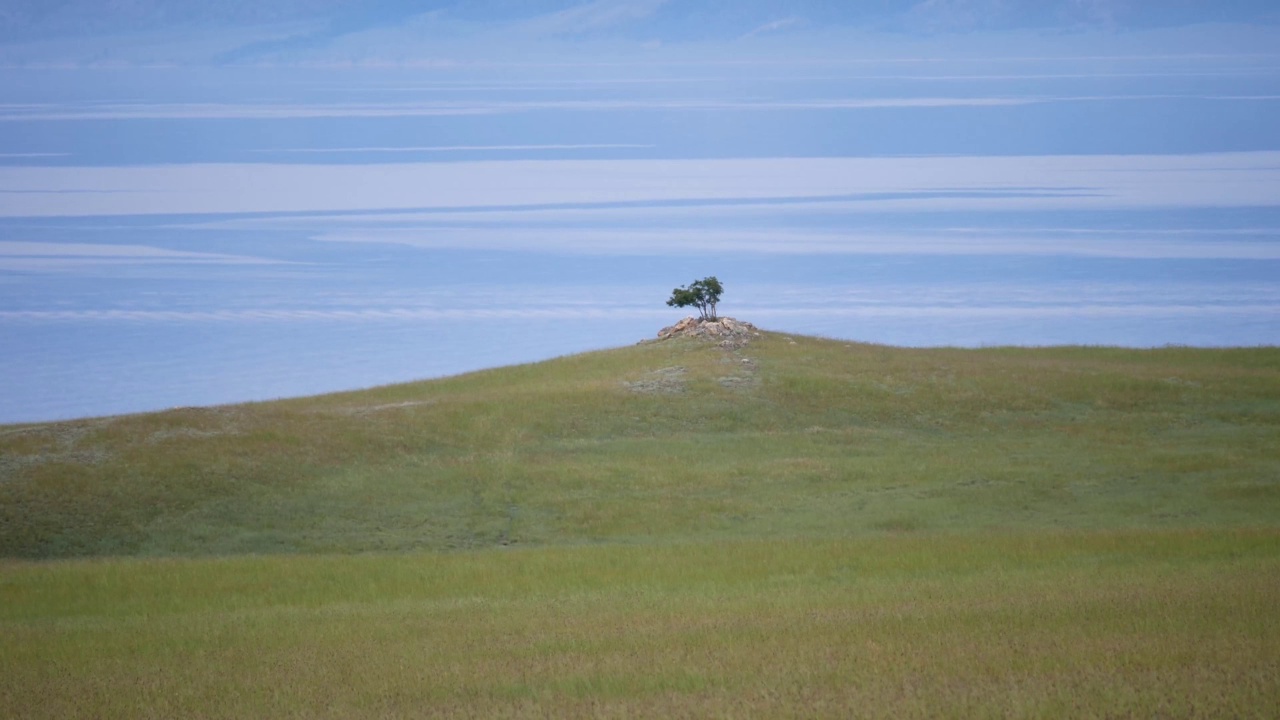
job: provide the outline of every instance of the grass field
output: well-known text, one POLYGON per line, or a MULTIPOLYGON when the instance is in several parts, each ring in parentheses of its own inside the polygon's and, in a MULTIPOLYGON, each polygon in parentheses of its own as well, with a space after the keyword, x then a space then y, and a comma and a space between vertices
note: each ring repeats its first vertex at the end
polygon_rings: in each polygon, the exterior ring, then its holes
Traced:
POLYGON ((701 543, 652 547, 604 546, 442 554, 101 561, 5 566, 0 711, 4 717, 174 718, 314 717, 1153 717, 1273 717, 1280 697, 1280 618, 1275 611, 1280 564, 1280 533, 1144 531, 701 543))
POLYGON ((446 379, 314 398, 0 429, 0 594, 0 717, 768 717, 1061 716, 1273 717, 1280 702, 1280 430, 1280 349, 897 349, 767 333, 738 351, 680 339, 446 379))

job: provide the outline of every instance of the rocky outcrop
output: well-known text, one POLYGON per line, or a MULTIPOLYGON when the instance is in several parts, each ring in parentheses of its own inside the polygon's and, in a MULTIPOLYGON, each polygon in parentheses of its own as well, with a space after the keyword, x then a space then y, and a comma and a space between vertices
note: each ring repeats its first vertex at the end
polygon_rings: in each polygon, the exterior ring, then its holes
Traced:
POLYGON ((729 348, 738 348, 747 345, 752 338, 761 336, 759 330, 751 324, 728 317, 722 317, 715 320, 704 320, 691 317, 687 317, 674 325, 664 328, 658 334, 657 339, 661 341, 681 337, 697 338, 714 342, 722 347, 729 348))
MULTIPOLYGON (((761 337, 762 333, 752 324, 725 317, 714 320, 704 320, 688 317, 673 325, 662 329, 656 339, 641 340, 641 344, 657 343, 682 338, 711 343, 723 350, 718 356, 724 375, 713 378, 721 387, 736 392, 750 392, 759 385, 756 360, 746 356, 743 350, 753 338, 761 337)), ((634 393, 678 395, 687 391, 687 369, 681 365, 651 371, 637 379, 622 384, 634 393)))

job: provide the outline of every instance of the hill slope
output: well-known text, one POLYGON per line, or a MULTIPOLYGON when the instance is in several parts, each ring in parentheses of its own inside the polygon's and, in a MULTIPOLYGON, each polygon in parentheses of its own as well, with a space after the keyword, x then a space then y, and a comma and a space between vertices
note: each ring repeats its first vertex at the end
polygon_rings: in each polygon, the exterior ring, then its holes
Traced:
POLYGON ((1273 526, 1280 515, 1280 349, 901 349, 765 333, 744 348, 726 349, 695 339, 680 339, 431 381, 305 399, 39 425, 0 427, 0 556, 25 558, 439 550, 506 545, 666 542, 700 539, 820 537, 1052 528, 1108 529, 1273 526))

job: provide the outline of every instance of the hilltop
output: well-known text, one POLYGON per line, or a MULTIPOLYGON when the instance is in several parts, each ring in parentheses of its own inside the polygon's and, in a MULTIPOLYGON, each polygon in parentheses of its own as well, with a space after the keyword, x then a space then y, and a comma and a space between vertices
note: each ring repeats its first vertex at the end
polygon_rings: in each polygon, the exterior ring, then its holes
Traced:
POLYGON ((368 552, 796 537, 836 537, 1054 529, 1272 527, 1280 513, 1280 349, 1100 348, 905 349, 773 333, 727 318, 716 331, 690 324, 658 341, 449 378, 300 399, 0 428, 0 556, 22 558, 368 552))
POLYGON ((681 325, 639 345, 443 379, 293 400, 0 428, 0 716, 32 718, 455 717, 1271 717, 1280 691, 1276 578, 1280 574, 1280 349, 1084 348, 907 349, 784 335, 725 320, 681 325))

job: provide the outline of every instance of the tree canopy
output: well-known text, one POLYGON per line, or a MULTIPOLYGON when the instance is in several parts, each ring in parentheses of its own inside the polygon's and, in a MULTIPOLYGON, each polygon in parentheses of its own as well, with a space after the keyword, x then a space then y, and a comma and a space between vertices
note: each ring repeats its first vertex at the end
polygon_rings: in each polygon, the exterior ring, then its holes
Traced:
POLYGON ((715 276, 710 276, 700 280, 696 280, 687 286, 674 289, 671 297, 667 301, 667 305, 673 307, 694 307, 698 308, 701 320, 715 320, 717 305, 723 292, 723 286, 715 276))

